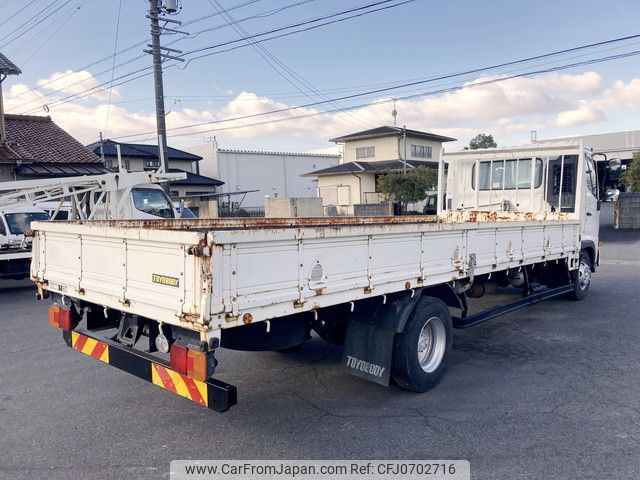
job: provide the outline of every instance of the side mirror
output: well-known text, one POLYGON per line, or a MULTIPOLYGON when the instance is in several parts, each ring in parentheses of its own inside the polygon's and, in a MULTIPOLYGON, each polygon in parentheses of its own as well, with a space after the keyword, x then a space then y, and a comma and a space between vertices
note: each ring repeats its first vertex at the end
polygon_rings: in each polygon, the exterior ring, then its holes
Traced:
POLYGON ((606 190, 605 195, 605 201, 617 201, 620 193, 620 189, 610 188, 606 190))
POLYGON ((612 158, 614 159, 609 160, 607 164, 608 173, 611 180, 616 180, 620 177, 622 169, 622 164, 621 160, 617 158, 612 158))

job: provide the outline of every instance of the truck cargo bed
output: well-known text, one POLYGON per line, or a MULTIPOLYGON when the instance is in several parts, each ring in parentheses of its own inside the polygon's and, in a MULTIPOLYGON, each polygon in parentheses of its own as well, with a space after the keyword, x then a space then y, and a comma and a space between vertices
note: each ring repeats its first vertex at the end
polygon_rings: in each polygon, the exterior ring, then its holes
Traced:
POLYGON ((354 217, 344 218, 151 220, 35 223, 32 276, 40 288, 96 304, 203 332, 266 320, 374 296, 438 284, 467 277, 562 258, 575 259, 580 249, 580 221, 567 219, 552 220, 461 222, 437 222, 434 216, 407 216, 403 217, 354 217))

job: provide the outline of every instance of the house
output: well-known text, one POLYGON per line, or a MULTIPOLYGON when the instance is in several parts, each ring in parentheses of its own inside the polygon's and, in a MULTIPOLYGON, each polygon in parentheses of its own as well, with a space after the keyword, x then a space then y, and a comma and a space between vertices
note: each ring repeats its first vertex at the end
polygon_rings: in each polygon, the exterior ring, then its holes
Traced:
POLYGON ((317 179, 301 176, 310 170, 323 169, 340 164, 340 156, 331 154, 265 151, 232 149, 219 148, 215 137, 212 142, 186 148, 186 150, 204 158, 200 163, 201 172, 224 181, 225 185, 219 189, 221 207, 230 210, 241 208, 246 211, 257 215, 263 212, 265 197, 317 197, 317 179))
MULTIPOLYGON (((168 147, 168 172, 187 172, 187 179, 171 182, 170 193, 173 198, 198 197, 202 198, 211 197, 216 193, 216 189, 225 183, 217 179, 201 175, 199 164, 203 157, 177 149, 168 147)), ((160 163, 157 145, 121 143, 110 140, 106 140, 102 142, 96 142, 87 146, 94 154, 104 156, 106 167, 113 171, 118 169, 118 158, 117 147, 119 144, 122 163, 122 167, 128 171, 155 171, 160 167, 160 163)))
POLYGON ((85 175, 94 175, 108 172, 103 163, 101 158, 86 148, 78 141, 57 125, 47 116, 35 116, 4 114, 4 119, 6 138, 0 145, 0 181, 4 181, 85 175))
POLYGON ((19 75, 22 71, 4 55, 0 54, 0 181, 7 181, 67 176, 100 174, 107 172, 100 157, 88 150, 79 142, 53 122, 50 117, 5 114, 2 99, 2 82, 10 75, 19 75))
POLYGON ((323 206, 335 205, 341 214, 354 214, 354 205, 380 203, 384 199, 377 187, 380 176, 387 173, 403 171, 421 166, 437 168, 442 150, 442 144, 456 139, 431 133, 392 126, 384 126, 332 139, 330 141, 343 145, 344 153, 342 164, 305 173, 304 177, 316 177, 318 181, 318 194, 323 200, 323 206))

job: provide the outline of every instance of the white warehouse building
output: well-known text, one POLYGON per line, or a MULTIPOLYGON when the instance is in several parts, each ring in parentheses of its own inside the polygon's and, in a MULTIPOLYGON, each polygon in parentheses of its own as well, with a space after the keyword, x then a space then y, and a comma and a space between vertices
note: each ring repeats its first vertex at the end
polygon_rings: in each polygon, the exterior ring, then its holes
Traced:
POLYGON ((218 188, 219 203, 224 206, 226 202, 241 202, 241 208, 264 208, 264 197, 317 197, 317 179, 301 176, 310 171, 339 165, 342 158, 338 155, 309 153, 296 153, 242 150, 219 148, 216 140, 205 144, 185 148, 185 150, 203 158, 199 163, 200 175, 211 176, 224 182, 223 186, 218 188))
POLYGON ((623 165, 628 165, 632 159, 634 153, 640 151, 640 129, 633 131, 624 131, 587 135, 546 139, 536 139, 532 142, 542 146, 546 144, 555 143, 559 141, 577 141, 582 140, 585 146, 593 148, 594 152, 607 155, 607 159, 618 158, 621 160, 623 165))

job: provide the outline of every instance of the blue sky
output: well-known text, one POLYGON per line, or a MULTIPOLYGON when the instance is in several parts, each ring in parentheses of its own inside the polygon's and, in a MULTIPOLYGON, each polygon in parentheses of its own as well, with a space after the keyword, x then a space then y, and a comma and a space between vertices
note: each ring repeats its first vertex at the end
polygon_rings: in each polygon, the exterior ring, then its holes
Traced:
MULTIPOLYGON (((269 52, 329 98, 369 89, 374 85, 429 77, 470 69, 639 32, 640 2, 627 0, 604 3, 593 1, 496 1, 490 2, 417 0, 401 6, 262 44, 269 52)), ((477 132, 491 132, 502 145, 527 141, 531 129, 536 129, 540 138, 638 128, 637 113, 640 102, 640 56, 573 69, 487 88, 472 88, 467 92, 398 103, 399 120, 408 126, 457 136, 461 145, 477 132)), ((111 59, 78 73, 80 67, 113 54, 119 1, 59 0, 48 17, 39 17, 43 22, 15 40, 26 27, 10 33, 52 1, 37 0, 0 27, 0 50, 22 68, 23 74, 3 83, 8 112, 43 114, 42 105, 110 79, 111 59), (66 77, 27 93, 57 73, 66 77)), ((311 102, 291 85, 250 46, 191 62, 185 69, 167 68, 165 75, 169 127, 251 114, 311 102)), ((222 145, 279 150, 311 150, 329 147, 328 137, 391 122, 391 103, 375 107, 365 107, 350 114, 318 114, 314 117, 268 125, 204 132, 169 139, 175 145, 195 144, 214 134, 222 145)), ((95 95, 49 108, 53 119, 86 143, 96 139, 100 130, 114 137, 146 132, 153 127, 153 77, 147 76, 113 89, 109 108, 108 91, 97 91, 95 95)), ((370 1, 315 0, 278 12, 273 10, 295 4, 297 0, 261 0, 229 12, 237 20, 260 14, 273 14, 241 23, 250 34, 374 2, 370 1)), ((145 0, 123 0, 118 39, 119 50, 146 39, 149 34, 145 0)), ((219 15, 184 27, 192 32, 220 25, 224 27, 173 44, 185 51, 239 38, 219 15)), ((209 0, 184 0, 182 12, 173 18, 186 22, 216 12, 209 0)), ((386 93, 364 99, 371 101, 475 81, 482 75, 477 74, 450 81, 386 93)), ((640 49, 640 38, 599 53, 591 50, 588 57, 556 59, 557 64, 640 49)), ((148 56, 115 70, 116 77, 150 65, 148 56)), ((6 3, 0 22, 30 2, 11 0, 6 3)), ((142 54, 140 47, 116 57, 117 64, 142 54)), ((226 10, 247 0, 218 0, 226 10)), ((133 139, 151 141, 153 136, 144 135, 133 139)), ((297 112, 315 114, 320 107, 297 112)), ((506 74, 505 68, 485 75, 506 74)), ((162 38, 165 44, 178 37, 162 38)), ((227 129, 241 124, 223 124, 227 129)))

